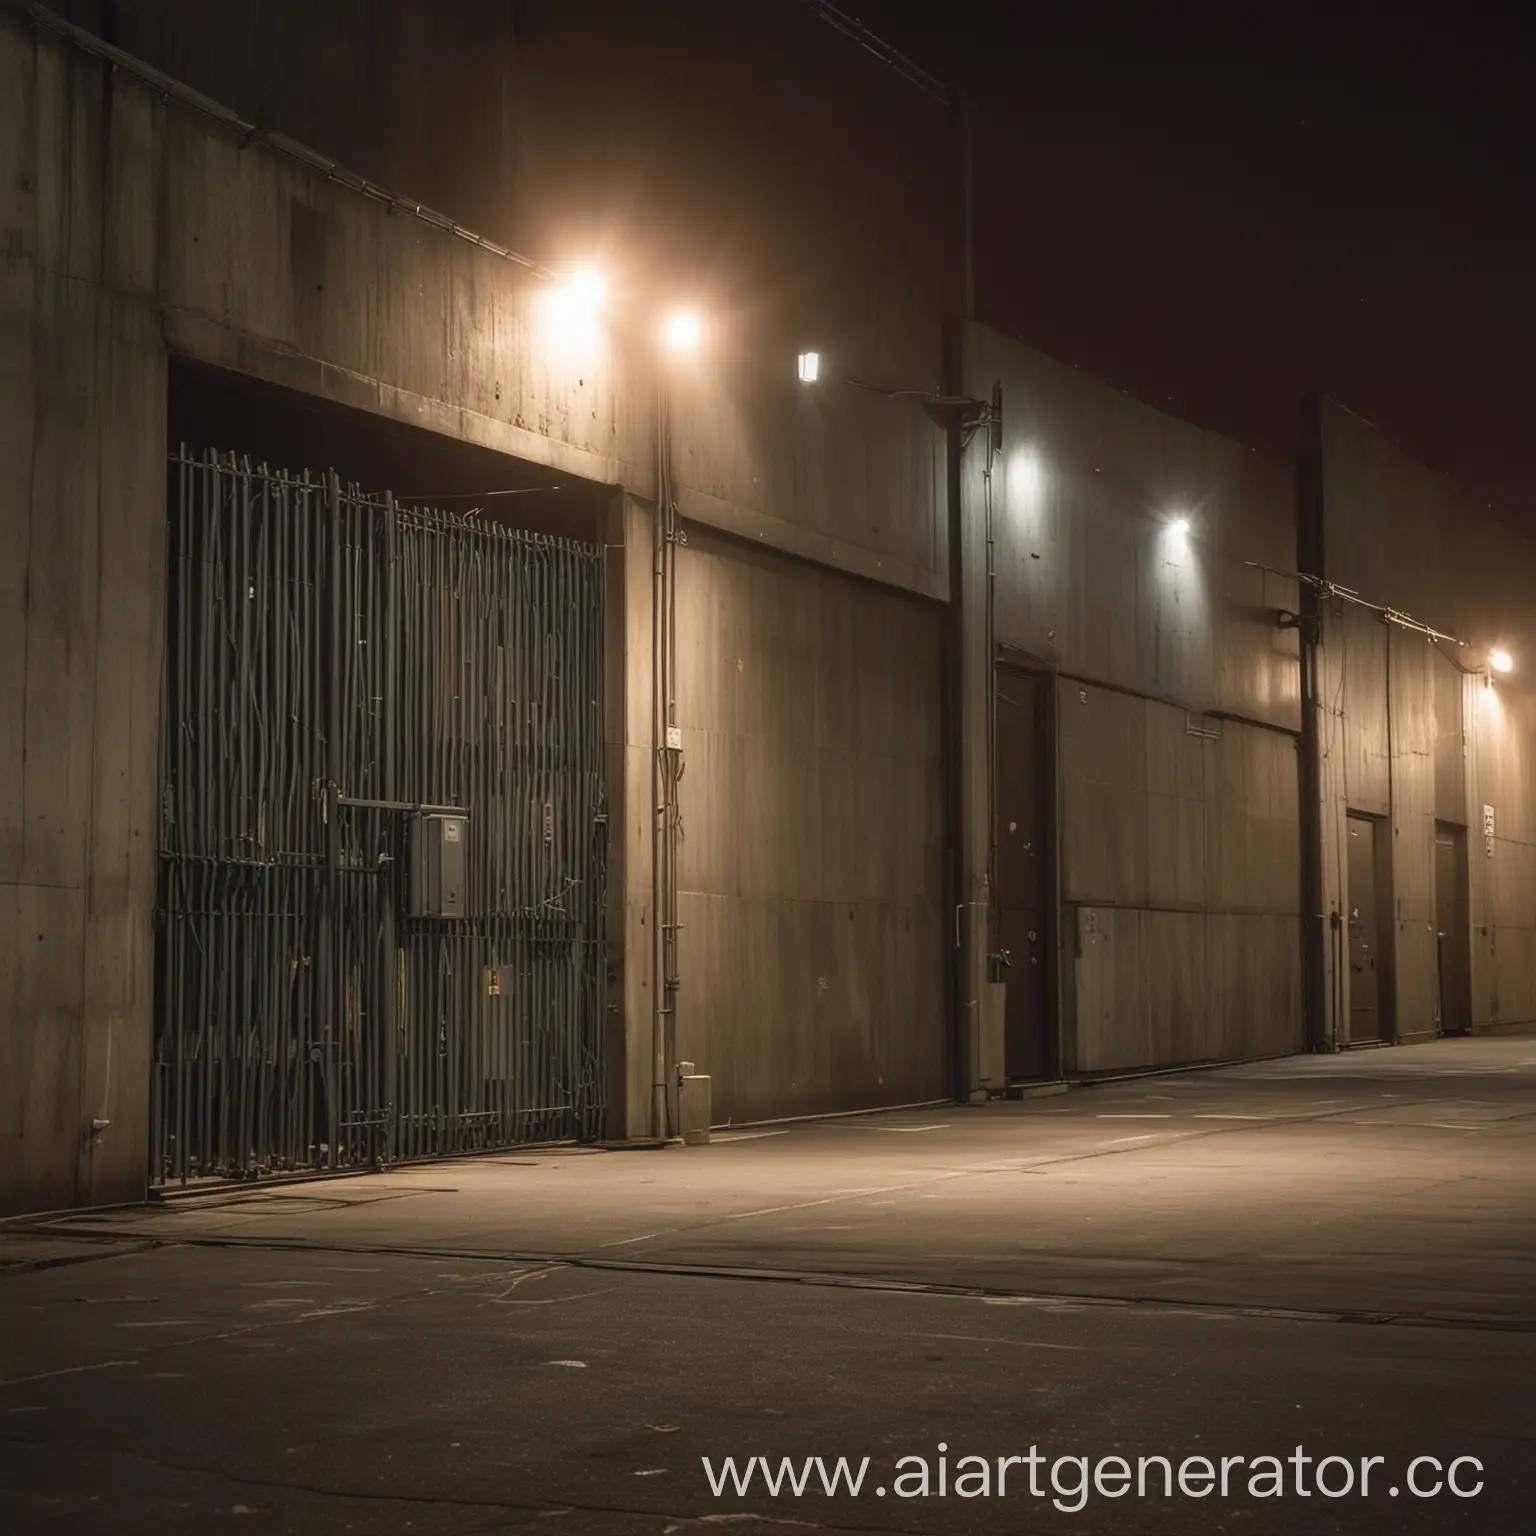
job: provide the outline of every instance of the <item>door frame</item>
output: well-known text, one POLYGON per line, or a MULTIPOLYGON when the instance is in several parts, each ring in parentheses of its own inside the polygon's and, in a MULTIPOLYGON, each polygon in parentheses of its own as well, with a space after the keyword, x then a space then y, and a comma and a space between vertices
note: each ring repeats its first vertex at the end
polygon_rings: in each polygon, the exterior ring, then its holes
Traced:
MULTIPOLYGON (((1377 982, 1377 1004, 1380 1021, 1380 1033, 1373 1039, 1357 1041, 1352 1038, 1353 1008, 1352 995, 1346 997, 1345 1048, 1396 1044, 1398 1040, 1395 901, 1393 895, 1392 829, 1390 817, 1346 806, 1345 833, 1347 838, 1350 820, 1361 820, 1373 826, 1373 880, 1376 915, 1376 941, 1378 949, 1377 982)), ((1354 906, 1348 878, 1348 859, 1346 855, 1344 867, 1344 894, 1345 940, 1343 962, 1347 969, 1349 962, 1349 915, 1354 906)))
MULTIPOLYGON (((1040 779, 1044 800, 1044 835, 1048 844, 1043 900, 1045 924, 1044 958, 1046 969, 1044 992, 1045 1011, 1044 1070, 1041 1082, 1061 1080, 1064 1070, 1060 806, 1061 790, 1059 745, 1060 727, 1060 673, 1048 667, 1001 655, 992 659, 990 708, 996 709, 1001 688, 1010 674, 1028 679, 1028 686, 1043 690, 1044 740, 1041 745, 1040 779)), ((996 791, 999 764, 995 761, 997 733, 992 731, 993 761, 991 765, 992 801, 988 808, 989 849, 993 852, 992 867, 995 872, 998 809, 996 791)), ((992 948, 996 947, 1000 910, 997 889, 989 887, 992 948)))
POLYGON ((1462 824, 1437 818, 1434 825, 1434 839, 1437 847, 1443 838, 1449 841, 1458 885, 1459 907, 1453 920, 1463 947, 1460 998, 1462 1018, 1460 1027, 1447 1029, 1445 1004, 1446 984, 1439 938, 1440 897, 1438 856, 1435 862, 1435 882, 1437 1014, 1437 1037, 1469 1035, 1473 1032, 1472 946, 1470 843, 1468 828, 1462 824))

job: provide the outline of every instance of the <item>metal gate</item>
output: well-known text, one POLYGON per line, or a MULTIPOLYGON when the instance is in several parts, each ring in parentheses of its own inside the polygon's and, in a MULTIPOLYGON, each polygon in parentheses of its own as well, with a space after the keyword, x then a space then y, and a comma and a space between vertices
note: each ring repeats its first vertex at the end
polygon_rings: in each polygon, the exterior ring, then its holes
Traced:
POLYGON ((239 459, 172 455, 159 877, 158 1012, 152 1107, 152 1172, 159 1183, 393 1162, 524 1142, 599 1136, 604 1112, 604 816, 601 690, 601 564, 598 550, 364 494, 329 477, 273 473, 239 459), (407 870, 434 811, 462 813, 463 862, 458 916, 423 916, 407 870))

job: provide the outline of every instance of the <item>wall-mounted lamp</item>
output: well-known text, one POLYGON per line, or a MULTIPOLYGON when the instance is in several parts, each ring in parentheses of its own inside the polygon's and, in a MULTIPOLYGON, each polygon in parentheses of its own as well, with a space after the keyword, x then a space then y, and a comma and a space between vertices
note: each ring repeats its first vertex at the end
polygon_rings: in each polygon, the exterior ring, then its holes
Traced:
POLYGON ((1501 649, 1495 649, 1490 653, 1489 664, 1494 671, 1504 675, 1513 671, 1513 658, 1508 651, 1501 649))
POLYGON ((679 311, 670 316, 665 323, 662 334, 666 346, 672 350, 682 352, 696 351, 701 344, 703 331, 702 322, 697 314, 687 311, 679 311))
POLYGON ((595 267, 589 264, 582 264, 572 270, 563 287, 573 302, 594 311, 602 305, 606 297, 607 283, 602 273, 595 267))
POLYGON ((557 282, 540 293, 540 317, 550 342, 559 349, 583 349, 591 346, 600 335, 600 318, 607 292, 606 282, 600 271, 587 263, 571 269, 557 282))
POLYGON ((800 382, 810 384, 818 382, 820 376, 821 356, 817 351, 806 351, 798 354, 797 363, 797 376, 800 382))
POLYGON ((1163 550, 1164 556, 1170 563, 1183 566, 1190 555, 1192 523, 1187 515, 1178 514, 1169 518, 1164 525, 1163 550))

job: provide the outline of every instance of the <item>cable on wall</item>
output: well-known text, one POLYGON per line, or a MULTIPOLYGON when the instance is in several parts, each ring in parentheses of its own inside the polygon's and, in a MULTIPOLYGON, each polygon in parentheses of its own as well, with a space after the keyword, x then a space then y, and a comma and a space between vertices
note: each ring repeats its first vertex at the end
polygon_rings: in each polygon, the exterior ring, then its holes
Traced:
POLYGON ((1283 570, 1249 559, 1244 565, 1306 586, 1322 595, 1360 607, 1379 616, 1383 621, 1422 635, 1434 642, 1449 642, 1464 648, 1470 648, 1469 642, 1448 632, 1440 631, 1401 610, 1372 602, 1353 590, 1314 575, 1283 570))

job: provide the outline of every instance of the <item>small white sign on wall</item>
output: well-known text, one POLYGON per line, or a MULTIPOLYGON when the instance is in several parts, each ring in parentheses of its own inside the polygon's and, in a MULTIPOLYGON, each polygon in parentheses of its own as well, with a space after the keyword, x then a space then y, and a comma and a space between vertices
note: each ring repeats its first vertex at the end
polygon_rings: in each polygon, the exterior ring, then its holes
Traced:
POLYGON ((1494 851, 1495 827, 1495 813, 1494 806, 1485 804, 1483 808, 1483 832, 1485 840, 1485 852, 1487 857, 1492 858, 1494 851))

